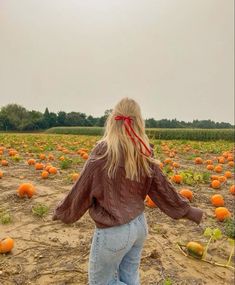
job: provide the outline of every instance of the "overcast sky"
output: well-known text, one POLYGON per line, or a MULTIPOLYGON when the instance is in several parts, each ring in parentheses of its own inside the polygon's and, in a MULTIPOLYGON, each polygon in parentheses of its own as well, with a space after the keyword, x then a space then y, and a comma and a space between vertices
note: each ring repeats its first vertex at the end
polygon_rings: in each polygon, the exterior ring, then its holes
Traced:
POLYGON ((234 0, 228 0, 30 0, 0 0, 0 107, 10 103, 17 103, 31 110, 44 111, 47 106, 51 112, 66 111, 76 111, 95 116, 102 116, 105 110, 113 108, 118 101, 125 96, 135 99, 141 105, 143 118, 167 118, 187 121, 209 119, 219 122, 227 122, 234 123, 234 27, 234 0))

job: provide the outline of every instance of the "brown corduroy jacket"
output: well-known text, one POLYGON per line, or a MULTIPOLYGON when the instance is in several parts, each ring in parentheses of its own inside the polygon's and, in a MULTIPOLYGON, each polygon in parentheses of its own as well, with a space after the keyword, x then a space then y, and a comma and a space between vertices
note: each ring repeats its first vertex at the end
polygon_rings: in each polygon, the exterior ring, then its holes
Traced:
MULTIPOLYGON (((160 167, 154 164, 150 167, 153 171, 151 177, 144 177, 141 182, 129 180, 125 176, 124 160, 123 155, 119 164, 117 174, 115 179, 109 179, 106 171, 102 170, 105 163, 105 158, 98 160, 95 159, 101 154, 103 154, 107 146, 103 142, 96 144, 92 150, 88 159, 85 163, 79 177, 63 200, 59 202, 53 213, 53 220, 60 220, 67 224, 72 223, 78 220, 84 215, 87 210, 98 228, 104 228, 124 224, 129 222, 144 211, 145 205, 144 201, 147 194, 154 201, 159 209, 171 218, 176 219, 186 218, 198 224, 200 223, 204 212, 199 208, 192 206, 188 200, 180 195, 176 190, 173 185, 163 173, 160 167)), ((153 157, 153 144, 151 144, 152 155, 153 157)))

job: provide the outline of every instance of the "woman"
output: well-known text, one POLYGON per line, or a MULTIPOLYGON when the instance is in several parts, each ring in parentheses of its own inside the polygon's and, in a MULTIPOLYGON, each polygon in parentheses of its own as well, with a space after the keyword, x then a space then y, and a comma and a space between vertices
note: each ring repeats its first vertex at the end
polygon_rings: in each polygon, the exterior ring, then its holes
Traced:
POLYGON ((84 166, 79 178, 73 186, 71 190, 55 209, 53 220, 60 220, 66 223, 72 223, 80 219, 88 211, 95 224, 95 228, 90 251, 88 270, 89 284, 104 285, 119 284, 136 285, 140 284, 139 277, 139 269, 141 254, 148 232, 148 228, 144 213, 144 201, 147 194, 164 213, 174 219, 186 218, 200 224, 203 214, 202 210, 191 206, 187 199, 178 194, 174 187, 161 170, 158 161, 153 158, 153 150, 145 131, 145 127, 140 108, 137 102, 129 98, 124 98, 116 105, 106 121, 104 137, 97 142, 84 166))

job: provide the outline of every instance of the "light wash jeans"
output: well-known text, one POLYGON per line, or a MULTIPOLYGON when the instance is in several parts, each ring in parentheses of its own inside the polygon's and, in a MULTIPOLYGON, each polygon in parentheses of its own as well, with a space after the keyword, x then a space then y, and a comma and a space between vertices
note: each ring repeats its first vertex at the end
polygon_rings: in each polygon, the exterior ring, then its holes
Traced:
POLYGON ((94 233, 90 252, 88 269, 89 285, 140 285, 139 274, 139 268, 143 246, 148 233, 148 227, 144 213, 143 213, 128 223, 123 225, 100 229, 96 227, 94 233))

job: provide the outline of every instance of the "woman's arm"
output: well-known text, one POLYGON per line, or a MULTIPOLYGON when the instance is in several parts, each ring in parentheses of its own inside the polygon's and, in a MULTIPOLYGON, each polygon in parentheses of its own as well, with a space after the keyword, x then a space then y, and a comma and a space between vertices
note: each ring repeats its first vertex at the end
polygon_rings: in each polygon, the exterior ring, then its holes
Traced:
POLYGON ((154 173, 151 185, 148 194, 149 196, 164 213, 174 219, 186 218, 193 221, 198 224, 199 224, 201 220, 203 215, 203 211, 199 208, 194 207, 190 205, 188 199, 180 195, 176 190, 173 185, 164 174, 158 165, 154 165, 154 173))

